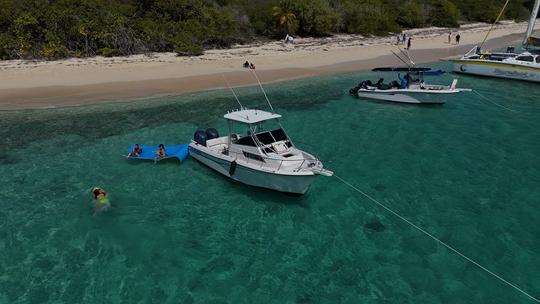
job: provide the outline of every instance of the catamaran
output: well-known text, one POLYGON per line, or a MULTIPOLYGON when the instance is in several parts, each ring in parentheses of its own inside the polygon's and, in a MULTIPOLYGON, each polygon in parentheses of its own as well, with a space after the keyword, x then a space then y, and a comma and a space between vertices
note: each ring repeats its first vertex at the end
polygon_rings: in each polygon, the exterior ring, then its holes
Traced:
POLYGON ((471 91, 468 89, 457 88, 457 79, 454 79, 450 86, 440 85, 426 84, 424 80, 424 75, 440 75, 445 72, 440 70, 434 71, 430 68, 416 67, 385 67, 372 69, 372 71, 385 72, 404 72, 404 78, 398 74, 399 82, 395 80, 387 84, 384 83, 384 79, 382 77, 376 84, 369 80, 363 81, 349 91, 353 95, 360 97, 401 103, 422 104, 442 104, 446 102, 447 96, 464 91, 471 91))
POLYGON ((481 46, 476 46, 460 58, 451 60, 453 71, 459 73, 502 78, 511 79, 522 80, 534 82, 540 82, 540 50, 533 48, 540 46, 540 37, 536 37, 532 36, 536 19, 540 6, 540 0, 536 0, 529 20, 527 29, 522 44, 526 51, 520 53, 516 53, 513 47, 509 47, 506 52, 496 52, 482 51, 481 46))

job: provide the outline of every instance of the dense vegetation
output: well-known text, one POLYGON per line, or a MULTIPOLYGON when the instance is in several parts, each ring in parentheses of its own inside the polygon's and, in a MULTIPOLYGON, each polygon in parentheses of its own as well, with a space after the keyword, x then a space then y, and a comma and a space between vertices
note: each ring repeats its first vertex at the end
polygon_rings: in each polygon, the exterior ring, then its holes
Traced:
MULTIPOLYGON (((149 52, 174 51, 181 55, 199 55, 207 47, 228 47, 234 43, 244 43, 258 37, 281 38, 287 33, 303 36, 322 36, 334 33, 354 33, 384 35, 404 28, 421 27, 433 25, 455 27, 460 20, 493 22, 505 0, 280 0, 31 0, 0 0, 0 59, 33 58, 55 59, 71 56, 82 57, 98 55, 110 56, 149 52)), ((523 19, 528 17, 533 0, 511 1, 503 17, 509 19, 523 19)))

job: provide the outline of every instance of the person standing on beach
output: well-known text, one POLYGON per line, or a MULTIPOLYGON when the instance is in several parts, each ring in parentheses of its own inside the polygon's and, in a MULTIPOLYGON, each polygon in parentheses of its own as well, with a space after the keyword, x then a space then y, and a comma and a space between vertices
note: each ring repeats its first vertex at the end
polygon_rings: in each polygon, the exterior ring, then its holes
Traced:
POLYGON ((412 38, 410 36, 407 41, 407 50, 410 50, 411 46, 411 42, 412 38))
POLYGON ((459 45, 460 41, 460 35, 458 32, 455 38, 456 40, 456 45, 459 45))
POLYGON ((448 35, 448 44, 451 44, 451 40, 452 32, 449 32, 448 35))

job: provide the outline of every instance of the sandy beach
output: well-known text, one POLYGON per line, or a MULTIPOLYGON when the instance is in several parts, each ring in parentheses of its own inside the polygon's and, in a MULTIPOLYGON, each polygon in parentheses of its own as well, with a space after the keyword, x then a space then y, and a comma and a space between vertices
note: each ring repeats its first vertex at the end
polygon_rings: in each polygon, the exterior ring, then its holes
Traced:
MULTIPOLYGON (((173 53, 165 53, 106 58, 98 57, 81 59, 77 58, 55 61, 26 61, 20 60, 0 61, 0 110, 8 110, 82 105, 103 102, 111 102, 144 97, 170 95, 224 87, 223 73, 232 86, 251 85, 257 83, 252 74, 241 66, 246 60, 255 63, 257 74, 263 83, 328 74, 364 70, 379 66, 400 65, 399 61, 390 53, 398 49, 395 36, 383 37, 365 37, 358 35, 336 35, 328 38, 309 38, 295 39, 295 43, 287 45, 280 41, 235 46, 231 49, 209 50, 199 57, 178 57, 173 53)), ((465 53, 482 40, 491 25, 476 23, 462 26, 459 30, 461 37, 460 45, 448 44, 448 31, 458 32, 458 29, 430 28, 409 30, 404 32, 413 38, 410 56, 417 63, 431 62, 465 53)), ((527 23, 502 22, 493 29, 484 47, 488 49, 515 43, 521 41, 527 23)))

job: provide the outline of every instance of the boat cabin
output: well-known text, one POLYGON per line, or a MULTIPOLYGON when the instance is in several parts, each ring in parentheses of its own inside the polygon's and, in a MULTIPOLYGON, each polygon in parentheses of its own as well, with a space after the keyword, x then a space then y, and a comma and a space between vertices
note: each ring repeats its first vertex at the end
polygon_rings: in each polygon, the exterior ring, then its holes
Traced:
POLYGON ((242 109, 244 110, 235 111, 228 113, 223 117, 228 121, 229 132, 228 141, 229 151, 233 153, 238 153, 242 150, 242 154, 250 153, 254 153, 262 157, 273 155, 277 155, 286 156, 286 154, 293 146, 292 142, 287 135, 279 122, 281 115, 264 111, 253 109, 242 109))
MULTIPOLYGON (((283 168, 294 166, 299 167, 306 161, 306 155, 301 150, 297 149, 279 122, 281 115, 264 111, 253 109, 242 109, 225 114, 224 117, 227 121, 230 135, 219 137, 216 130, 214 136, 207 136, 205 142, 196 140, 194 141, 205 146, 216 153, 229 156, 241 162, 255 163, 265 167, 275 167, 276 170, 283 168)), ((210 134, 207 129, 206 134, 210 134)))

